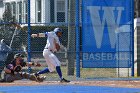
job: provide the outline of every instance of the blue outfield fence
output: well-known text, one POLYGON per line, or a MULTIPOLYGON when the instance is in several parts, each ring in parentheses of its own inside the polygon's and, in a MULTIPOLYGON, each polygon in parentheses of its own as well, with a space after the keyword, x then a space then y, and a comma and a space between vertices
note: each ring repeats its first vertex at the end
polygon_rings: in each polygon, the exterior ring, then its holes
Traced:
POLYGON ((133 21, 134 10, 133 7, 133 1, 131 0, 109 0, 111 1, 105 0, 83 0, 82 5, 83 8, 82 13, 82 60, 82 64, 83 68, 130 68, 134 66, 134 41, 133 34, 134 36, 133 21))

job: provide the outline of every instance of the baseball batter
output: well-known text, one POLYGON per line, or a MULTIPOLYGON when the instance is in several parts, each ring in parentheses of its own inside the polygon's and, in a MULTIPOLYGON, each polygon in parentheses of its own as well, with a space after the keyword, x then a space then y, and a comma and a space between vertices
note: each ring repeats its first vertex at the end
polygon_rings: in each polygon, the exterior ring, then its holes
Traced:
POLYGON ((33 34, 30 36, 35 37, 47 37, 47 42, 45 48, 44 46, 43 55, 44 57, 48 66, 48 68, 46 68, 41 71, 38 72, 34 75, 39 76, 39 74, 42 74, 55 71, 56 70, 60 78, 60 82, 70 82, 70 81, 63 78, 60 66, 60 61, 58 59, 53 53, 59 50, 61 46, 61 44, 59 40, 59 39, 62 35, 63 32, 62 31, 60 28, 55 28, 54 31, 43 33, 33 34))

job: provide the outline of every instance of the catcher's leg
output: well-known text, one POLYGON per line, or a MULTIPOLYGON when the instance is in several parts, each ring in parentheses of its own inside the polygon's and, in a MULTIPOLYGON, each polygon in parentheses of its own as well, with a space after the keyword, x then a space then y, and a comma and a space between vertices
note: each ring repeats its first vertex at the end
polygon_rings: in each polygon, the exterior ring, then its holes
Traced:
POLYGON ((5 82, 13 82, 15 80, 14 75, 10 74, 5 74, 4 77, 5 82))
POLYGON ((24 72, 20 73, 22 74, 22 78, 24 79, 28 79, 33 81, 42 82, 47 78, 44 76, 36 76, 35 74, 31 74, 24 72))
POLYGON ((21 75, 23 79, 29 79, 29 74, 30 73, 22 72, 19 74, 21 75))
POLYGON ((35 81, 36 81, 36 77, 33 75, 26 72, 22 72, 21 75, 23 79, 29 79, 35 81))
POLYGON ((15 76, 15 80, 21 80, 22 78, 22 76, 20 72, 16 72, 18 73, 15 73, 14 78, 15 76))
POLYGON ((30 74, 29 78, 30 77, 29 79, 35 81, 39 82, 43 82, 46 78, 46 76, 41 76, 34 74, 30 74))
POLYGON ((6 74, 5 71, 2 71, 1 75, 1 79, 0 82, 13 82, 15 80, 14 75, 10 74, 6 74))

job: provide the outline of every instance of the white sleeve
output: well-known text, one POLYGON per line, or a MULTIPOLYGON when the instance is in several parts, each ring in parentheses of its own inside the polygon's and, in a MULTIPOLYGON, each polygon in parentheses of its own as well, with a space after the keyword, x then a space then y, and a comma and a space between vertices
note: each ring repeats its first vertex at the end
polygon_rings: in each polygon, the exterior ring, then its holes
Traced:
POLYGON ((38 33, 39 37, 46 37, 46 33, 39 33, 39 35, 38 33))

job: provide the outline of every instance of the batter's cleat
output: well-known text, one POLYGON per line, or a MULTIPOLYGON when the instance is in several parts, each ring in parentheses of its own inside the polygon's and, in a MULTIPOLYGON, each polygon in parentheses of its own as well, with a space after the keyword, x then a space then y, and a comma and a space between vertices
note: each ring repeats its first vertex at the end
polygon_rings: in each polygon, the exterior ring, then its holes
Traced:
POLYGON ((69 83, 71 81, 64 79, 66 78, 62 78, 60 81, 62 84, 64 82, 69 83))
POLYGON ((38 77, 39 79, 39 74, 37 73, 35 73, 33 74, 37 82, 39 82, 38 77))
POLYGON ((37 77, 39 77, 39 74, 37 73, 33 74, 37 77))

